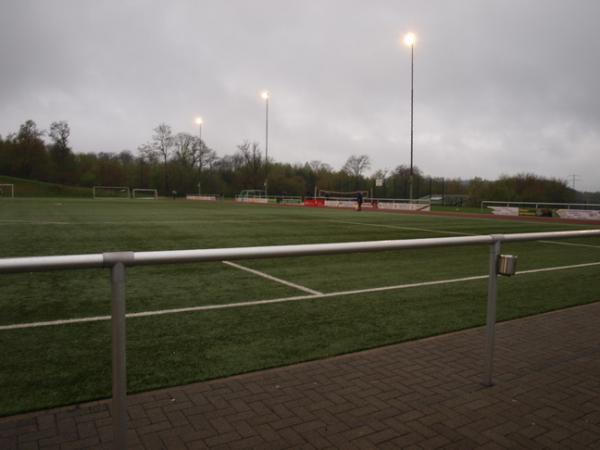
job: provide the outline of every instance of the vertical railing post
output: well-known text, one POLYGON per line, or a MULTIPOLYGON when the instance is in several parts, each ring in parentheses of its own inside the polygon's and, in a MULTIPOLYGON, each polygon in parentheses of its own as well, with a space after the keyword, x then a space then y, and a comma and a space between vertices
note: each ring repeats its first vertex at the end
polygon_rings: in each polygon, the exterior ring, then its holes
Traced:
POLYGON ((497 294, 497 279, 498 275, 497 271, 498 259, 501 249, 501 245, 502 235, 492 235, 493 242, 490 246, 488 289, 486 315, 486 334, 485 357, 485 362, 483 384, 486 386, 492 386, 493 359, 495 342, 496 306, 497 294))
POLYGON ((121 253, 107 253, 103 254, 104 265, 111 268, 111 298, 112 352, 112 412, 114 443, 113 447, 119 450, 127 448, 127 431, 128 427, 127 406, 127 382, 126 359, 126 305, 125 301, 126 273, 125 264, 133 262, 133 253, 129 252, 121 253))
POLYGON ((111 268, 112 282, 112 400, 112 408, 114 443, 114 449, 127 449, 127 403, 126 346, 125 307, 125 281, 126 276, 125 267, 122 262, 118 262, 111 268))

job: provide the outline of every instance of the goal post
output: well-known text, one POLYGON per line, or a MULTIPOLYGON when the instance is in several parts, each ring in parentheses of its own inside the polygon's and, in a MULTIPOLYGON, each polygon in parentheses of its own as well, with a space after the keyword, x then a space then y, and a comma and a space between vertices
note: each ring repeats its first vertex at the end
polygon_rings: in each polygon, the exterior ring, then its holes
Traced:
POLYGON ((125 186, 93 186, 93 198, 125 198, 130 199, 131 195, 129 187, 125 186))
POLYGON ((0 198, 14 198, 14 184, 4 183, 0 185, 0 198))
POLYGON ((132 197, 135 199, 149 199, 154 200, 158 199, 158 191, 155 189, 146 189, 136 188, 132 190, 132 197))

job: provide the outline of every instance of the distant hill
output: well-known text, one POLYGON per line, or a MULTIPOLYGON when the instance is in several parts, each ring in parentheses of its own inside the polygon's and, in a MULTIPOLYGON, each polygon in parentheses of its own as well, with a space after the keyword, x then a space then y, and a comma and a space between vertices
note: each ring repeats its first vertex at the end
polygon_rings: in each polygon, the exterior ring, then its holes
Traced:
POLYGON ((92 198, 92 188, 76 187, 44 182, 0 175, 0 184, 5 183, 14 184, 15 197, 85 197, 92 198))

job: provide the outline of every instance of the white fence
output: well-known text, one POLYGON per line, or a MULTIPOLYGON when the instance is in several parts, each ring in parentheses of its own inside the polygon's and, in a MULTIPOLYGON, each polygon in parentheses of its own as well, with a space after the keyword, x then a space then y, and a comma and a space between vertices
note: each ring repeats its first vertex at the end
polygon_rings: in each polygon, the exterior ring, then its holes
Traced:
POLYGON ((218 194, 207 194, 203 195, 186 195, 186 199, 188 200, 199 201, 216 201, 222 197, 218 194))
POLYGON ((521 207, 537 209, 542 208, 559 209, 579 209, 600 210, 600 204, 590 203, 562 203, 540 202, 529 202, 507 201, 482 201, 480 207, 482 210, 487 207, 493 206, 516 207, 521 207))
MULTIPOLYGON (((265 204, 269 203, 313 207, 320 207, 335 208, 352 209, 357 206, 357 199, 353 197, 327 196, 307 197, 289 195, 236 195, 235 201, 240 202, 265 204)), ((403 199, 363 197, 362 208, 367 209, 395 210, 414 211, 431 211, 431 203, 430 199, 403 199)))
POLYGON ((576 231, 527 233, 420 239, 374 241, 327 244, 314 244, 256 247, 144 252, 125 252, 77 255, 0 258, 0 273, 8 273, 93 268, 109 268, 111 272, 112 307, 111 311, 112 331, 112 372, 114 448, 119 449, 127 448, 127 410, 125 303, 126 267, 149 265, 283 257, 366 252, 473 245, 490 245, 486 322, 486 335, 483 385, 492 386, 493 355, 495 336, 497 281, 499 261, 505 264, 506 260, 500 258, 501 243, 508 242, 590 237, 600 237, 600 230, 581 230, 576 231))
POLYGON ((561 218, 567 219, 588 220, 600 220, 600 204, 586 203, 559 203, 537 202, 522 202, 500 201, 482 201, 480 207, 482 211, 485 207, 491 209, 493 214, 497 215, 512 216, 532 216, 530 215, 552 217, 554 214, 561 218))

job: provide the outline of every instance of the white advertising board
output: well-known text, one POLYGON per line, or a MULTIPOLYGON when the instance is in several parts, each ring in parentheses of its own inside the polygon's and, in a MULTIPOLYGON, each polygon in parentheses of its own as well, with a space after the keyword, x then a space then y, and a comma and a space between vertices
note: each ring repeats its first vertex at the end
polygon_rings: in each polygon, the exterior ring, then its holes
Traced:
POLYGON ((519 214, 519 209, 518 207, 496 206, 489 206, 490 209, 492 209, 492 213, 496 215, 513 216, 518 216, 519 214))
POLYGON ((567 209, 559 209, 555 212, 562 218, 574 219, 589 220, 600 220, 600 210, 589 210, 567 209))

